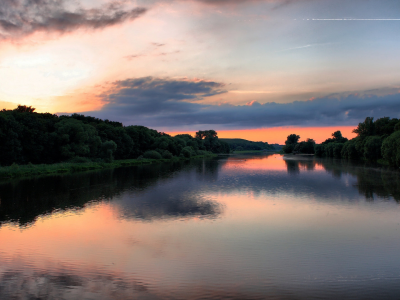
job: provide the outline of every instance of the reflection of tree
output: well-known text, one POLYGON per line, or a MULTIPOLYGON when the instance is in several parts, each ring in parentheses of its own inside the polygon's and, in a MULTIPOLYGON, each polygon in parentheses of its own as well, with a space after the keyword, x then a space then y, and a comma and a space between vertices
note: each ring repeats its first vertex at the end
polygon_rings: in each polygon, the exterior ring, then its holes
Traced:
POLYGON ((300 161, 292 160, 285 160, 286 166, 287 166, 287 170, 290 175, 295 175, 300 173, 299 162, 300 161))
POLYGON ((218 177, 218 173, 220 168, 220 164, 212 160, 204 160, 200 163, 196 164, 196 175, 197 173, 196 179, 200 181, 205 181, 212 182, 217 181, 218 177))
MULTIPOLYGON (((15 222, 24 225, 34 222, 39 215, 49 214, 56 211, 72 209, 81 209, 90 201, 108 201, 124 195, 128 192, 136 194, 147 192, 153 187, 165 182, 173 183, 177 174, 184 172, 191 172, 201 164, 202 179, 210 177, 214 179, 218 171, 213 164, 203 163, 200 159, 199 161, 149 165, 86 173, 40 178, 25 179, 18 181, 4 183, 0 185, 0 224, 6 222, 15 222)), ((128 207, 135 217, 147 219, 172 216, 191 216, 195 215, 208 216, 214 216, 220 213, 218 203, 204 199, 197 195, 182 194, 178 191, 166 191, 162 194, 154 197, 140 198, 140 201, 132 200, 128 207)))
POLYGON ((375 194, 376 195, 382 198, 386 198, 393 197, 396 201, 400 201, 400 173, 394 170, 364 162, 347 160, 329 159, 321 159, 317 161, 324 169, 336 177, 342 174, 349 174, 357 177, 357 182, 356 186, 360 194, 364 195, 368 199, 373 199, 375 194))
POLYGON ((344 175, 348 174, 357 177, 357 183, 355 186, 358 190, 360 194, 364 195, 368 199, 373 200, 375 195, 382 198, 386 198, 393 197, 395 200, 400 202, 400 174, 398 171, 366 162, 341 159, 327 158, 292 158, 285 160, 288 173, 292 175, 296 175, 300 174, 301 170, 313 170, 317 164, 321 166, 335 178, 340 179, 344 175))
POLYGON ((301 169, 305 169, 306 170, 311 171, 315 169, 315 162, 313 159, 301 158, 299 159, 286 159, 284 160, 289 174, 294 175, 299 174, 301 169))

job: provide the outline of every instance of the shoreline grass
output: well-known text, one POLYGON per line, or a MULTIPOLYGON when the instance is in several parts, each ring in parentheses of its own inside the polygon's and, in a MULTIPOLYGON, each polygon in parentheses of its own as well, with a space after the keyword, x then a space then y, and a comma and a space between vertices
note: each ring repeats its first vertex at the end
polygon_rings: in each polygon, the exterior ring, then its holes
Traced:
POLYGON ((155 163, 174 162, 195 159, 217 157, 216 153, 211 155, 200 155, 189 158, 178 157, 174 157, 170 159, 135 159, 115 160, 111 162, 85 162, 81 163, 65 162, 53 164, 36 164, 19 165, 15 164, 8 166, 0 167, 0 180, 4 180, 22 177, 26 177, 42 175, 56 175, 81 172, 106 169, 151 164, 155 163))

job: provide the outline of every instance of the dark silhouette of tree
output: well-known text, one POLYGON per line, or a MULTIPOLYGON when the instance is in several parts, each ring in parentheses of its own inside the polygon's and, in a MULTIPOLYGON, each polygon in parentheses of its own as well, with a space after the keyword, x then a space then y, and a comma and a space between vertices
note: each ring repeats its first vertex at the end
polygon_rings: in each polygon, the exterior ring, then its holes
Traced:
POLYGON ((290 134, 292 135, 287 136, 287 140, 285 141, 285 145, 283 148, 284 153, 292 153, 294 150, 297 144, 299 139, 300 139, 300 136, 295 134, 290 134))
POLYGON ((365 136, 369 136, 374 135, 375 126, 373 120, 375 118, 371 117, 367 117, 364 121, 365 122, 359 123, 359 124, 357 128, 352 131, 361 137, 365 136))
POLYGON ((15 110, 15 111, 20 112, 24 112, 33 113, 36 109, 30 106, 29 107, 24 105, 25 106, 18 105, 18 106, 15 110))
POLYGON ((123 159, 136 158, 151 150, 157 152, 162 156, 168 157, 173 156, 180 156, 182 151, 186 147, 190 147, 191 156, 196 155, 205 155, 207 150, 216 153, 230 153, 229 145, 225 142, 218 140, 217 132, 213 130, 201 131, 194 137, 187 135, 181 135, 176 137, 142 126, 130 126, 124 127, 122 123, 76 114, 69 116, 59 116, 47 113, 36 113, 33 107, 19 105, 16 109, 10 110, 4 109, 0 111, 0 165, 23 164, 31 163, 38 164, 47 164, 65 161, 110 161, 114 159, 123 159))

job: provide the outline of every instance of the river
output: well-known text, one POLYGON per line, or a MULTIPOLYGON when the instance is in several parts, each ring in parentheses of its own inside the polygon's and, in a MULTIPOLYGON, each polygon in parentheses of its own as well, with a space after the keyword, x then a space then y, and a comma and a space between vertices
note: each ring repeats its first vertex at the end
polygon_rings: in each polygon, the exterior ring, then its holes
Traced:
POLYGON ((86 173, 0 182, 0 299, 379 299, 398 299, 400 295, 400 173, 361 163, 339 160, 274 154, 229 156, 211 159, 130 167, 86 173))

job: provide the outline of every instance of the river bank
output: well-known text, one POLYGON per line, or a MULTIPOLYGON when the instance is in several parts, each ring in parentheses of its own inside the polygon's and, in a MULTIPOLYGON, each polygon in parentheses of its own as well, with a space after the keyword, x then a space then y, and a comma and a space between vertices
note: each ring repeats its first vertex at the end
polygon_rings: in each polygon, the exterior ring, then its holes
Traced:
POLYGON ((115 160, 111 162, 89 162, 79 163, 67 162, 52 164, 34 164, 20 165, 14 164, 10 166, 0 167, 0 179, 9 179, 21 177, 25 177, 43 175, 50 175, 68 173, 82 172, 94 170, 100 170, 105 169, 139 165, 158 163, 170 162, 186 160, 208 158, 217 156, 217 154, 212 154, 208 155, 200 155, 189 158, 181 157, 174 157, 170 159, 135 159, 115 160))

